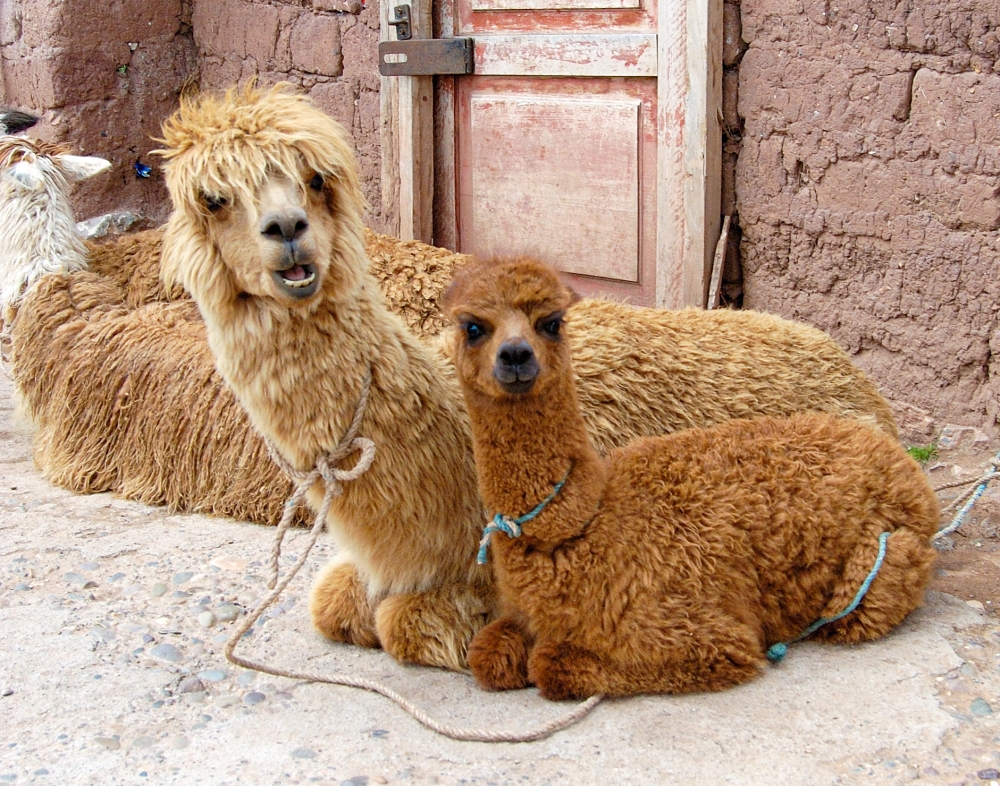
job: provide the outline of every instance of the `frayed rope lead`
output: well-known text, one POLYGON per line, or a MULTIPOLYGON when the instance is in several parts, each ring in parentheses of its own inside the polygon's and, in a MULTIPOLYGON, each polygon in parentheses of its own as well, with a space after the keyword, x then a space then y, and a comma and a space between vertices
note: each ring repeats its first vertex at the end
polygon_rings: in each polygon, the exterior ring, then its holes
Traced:
POLYGON ((516 518, 497 513, 484 529, 484 533, 480 542, 476 563, 484 566, 488 561, 488 550, 492 536, 496 532, 502 532, 512 538, 521 537, 521 526, 535 518, 555 497, 567 482, 572 466, 564 478, 556 484, 552 492, 533 509, 528 513, 516 518))
POLYGON ((465 729, 441 724, 396 691, 376 681, 344 675, 321 675, 276 668, 249 659, 235 653, 236 647, 266 610, 270 608, 304 565, 322 530, 333 498, 342 493, 341 483, 356 479, 371 466, 375 451, 374 442, 356 435, 367 404, 372 376, 369 369, 351 426, 336 449, 318 459, 316 468, 309 472, 299 472, 286 463, 273 444, 267 443, 272 457, 281 469, 296 481, 295 490, 285 506, 271 551, 269 592, 235 629, 226 644, 225 653, 227 660, 236 665, 259 672, 298 680, 357 688, 377 693, 393 701, 425 727, 439 734, 456 740, 488 742, 527 742, 543 739, 582 720, 604 698, 600 694, 590 697, 565 714, 532 729, 517 732, 465 729), (278 564, 283 537, 307 491, 321 478, 325 485, 324 497, 303 552, 286 575, 279 580, 278 564), (332 465, 359 449, 362 456, 351 470, 339 470, 332 465))
MULTIPOLYGON (((964 496, 960 496, 947 507, 945 511, 949 510, 959 505, 962 505, 950 524, 939 531, 932 537, 932 541, 938 540, 957 530, 962 524, 966 516, 985 491, 990 482, 1000 473, 1000 452, 998 452, 991 461, 989 466, 984 473, 973 490, 964 496)), ((955 484, 949 484, 945 487, 952 487, 956 485, 967 485, 963 482, 955 484)))
POLYGON ((767 658, 773 663, 779 662, 787 655, 788 644, 794 643, 807 637, 824 625, 837 621, 855 610, 865 596, 881 567, 884 560, 889 532, 883 532, 879 537, 879 552, 873 567, 859 589, 850 605, 838 614, 828 618, 822 618, 816 621, 795 638, 786 643, 782 641, 771 646, 766 653, 767 658))

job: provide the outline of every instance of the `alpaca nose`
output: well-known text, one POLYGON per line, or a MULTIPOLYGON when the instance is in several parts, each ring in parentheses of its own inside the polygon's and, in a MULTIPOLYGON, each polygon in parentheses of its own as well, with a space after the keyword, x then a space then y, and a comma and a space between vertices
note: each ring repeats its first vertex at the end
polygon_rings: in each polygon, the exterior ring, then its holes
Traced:
POLYGON ((522 339, 516 339, 504 343, 500 348, 498 352, 498 358, 501 363, 509 367, 524 367, 533 357, 533 351, 530 345, 522 339))
POLYGON ((272 240, 284 242, 291 242, 301 237, 306 231, 309 225, 305 211, 299 208, 289 209, 289 210, 268 212, 261 220, 260 225, 261 234, 272 240))
POLYGON ((505 341, 498 350, 493 372, 495 378, 506 392, 517 394, 526 393, 531 390, 538 376, 540 368, 531 346, 524 339, 519 338, 505 341))

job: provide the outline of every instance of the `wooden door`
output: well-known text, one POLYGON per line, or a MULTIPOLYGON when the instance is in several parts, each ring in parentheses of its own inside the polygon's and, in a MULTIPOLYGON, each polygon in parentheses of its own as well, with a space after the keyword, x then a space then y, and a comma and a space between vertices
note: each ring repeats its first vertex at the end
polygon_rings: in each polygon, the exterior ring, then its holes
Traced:
MULTIPOLYGON (((433 115, 422 122, 433 123, 433 163, 411 153, 413 142, 400 144, 403 192, 408 179, 421 184, 402 200, 426 217, 409 225, 425 227, 423 240, 479 255, 532 253, 566 271, 581 294, 603 294, 635 303, 674 307, 686 304, 703 305, 719 222, 721 142, 721 0, 440 0, 434 8, 435 37, 469 36, 475 40, 475 74, 434 79, 433 115)), ((403 101, 401 140, 426 138, 427 131, 410 130, 427 99, 403 101)), ((410 95, 419 84, 416 80, 399 93, 410 95)))

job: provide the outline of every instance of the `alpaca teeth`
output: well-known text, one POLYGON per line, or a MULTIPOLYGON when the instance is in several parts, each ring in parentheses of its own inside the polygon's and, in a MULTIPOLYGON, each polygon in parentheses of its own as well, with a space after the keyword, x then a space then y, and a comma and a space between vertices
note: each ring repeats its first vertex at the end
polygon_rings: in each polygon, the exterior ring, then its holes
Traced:
POLYGON ((302 288, 307 286, 311 284, 315 279, 315 274, 311 274, 306 278, 301 280, 293 281, 284 278, 285 283, 289 286, 295 288, 302 288))

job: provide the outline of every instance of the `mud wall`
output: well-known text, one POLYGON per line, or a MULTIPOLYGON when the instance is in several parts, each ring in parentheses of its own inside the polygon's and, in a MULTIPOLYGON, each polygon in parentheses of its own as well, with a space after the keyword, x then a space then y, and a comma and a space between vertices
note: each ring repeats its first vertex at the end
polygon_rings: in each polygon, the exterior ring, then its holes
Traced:
POLYGON ((140 211, 154 220, 165 218, 169 203, 161 180, 137 178, 134 168, 135 161, 149 162, 148 151, 156 145, 149 138, 158 133, 160 122, 175 106, 180 87, 196 69, 196 54, 190 32, 191 7, 183 0, 96 0, 92 2, 57 2, 53 0, 0 0, 0 102, 43 114, 42 122, 32 132, 42 138, 67 144, 74 152, 104 156, 115 164, 112 173, 81 185, 75 195, 75 205, 81 218, 121 208, 140 211))
POLYGON ((1000 99, 1000 5, 994 0, 801 0, 742 0, 740 18, 746 49, 738 65, 738 116, 741 136, 732 189, 742 231, 742 305, 806 320, 831 333, 892 399, 917 406, 906 414, 934 430, 928 419, 989 427, 995 434, 1000 412, 1000 99))

